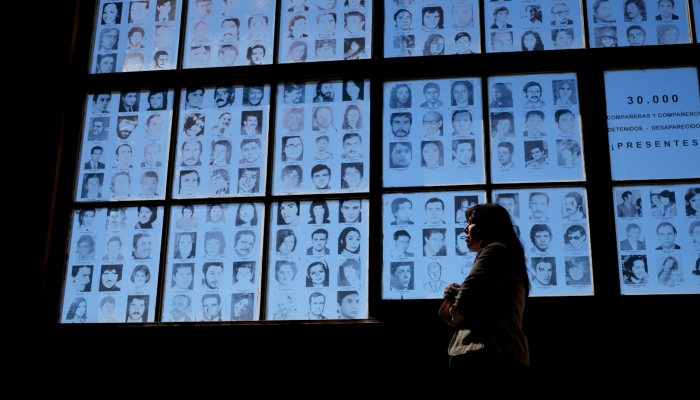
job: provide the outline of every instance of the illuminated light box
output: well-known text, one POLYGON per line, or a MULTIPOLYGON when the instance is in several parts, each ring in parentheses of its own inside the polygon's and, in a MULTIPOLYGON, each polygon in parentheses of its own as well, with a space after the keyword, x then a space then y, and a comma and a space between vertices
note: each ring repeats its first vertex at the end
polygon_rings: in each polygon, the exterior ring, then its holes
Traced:
POLYGON ((432 186, 454 184, 477 184, 485 182, 481 93, 481 80, 477 78, 457 78, 384 82, 384 97, 383 134, 384 148, 383 187, 432 186))
POLYGON ((285 82, 278 85, 274 159, 273 194, 367 192, 369 187, 370 167, 370 127, 369 81, 353 79, 305 82, 285 82))
POLYGON ((89 73, 96 74, 176 69, 177 65, 182 0, 136 0, 120 2, 100 0, 96 8, 95 30, 93 34, 93 48, 89 73))
POLYGON ((486 53, 578 49, 586 47, 582 27, 582 5, 580 0, 569 0, 551 1, 544 3, 519 0, 511 1, 484 1, 486 53))
POLYGON ((272 205, 270 232, 266 320, 315 320, 338 319, 368 319, 368 241, 369 204, 367 200, 347 199, 344 200, 284 201, 272 205))
POLYGON ((619 261, 618 267, 621 293, 642 295, 653 294, 700 294, 700 184, 690 184, 649 186, 622 186, 613 188, 619 261))
POLYGON ((164 208, 153 206, 88 208, 72 210, 66 269, 60 316, 60 323, 143 323, 155 321, 155 307, 158 291, 161 239, 163 228, 164 208))
POLYGON ((440 55, 481 53, 479 17, 479 5, 477 0, 429 1, 407 1, 385 0, 384 43, 384 58, 403 57, 434 56, 440 55))
POLYGON ((491 150, 492 154, 491 163, 492 180, 497 183, 516 182, 565 181, 584 180, 583 149, 576 74, 572 73, 557 74, 519 75, 488 77, 491 150))
POLYGON ((195 322, 248 321, 259 320, 259 294, 261 265, 263 224, 265 220, 263 203, 214 203, 205 205, 173 205, 170 218, 171 227, 168 240, 167 259, 163 292, 162 322, 195 322))
POLYGON ((594 294, 590 245, 591 240, 588 219, 587 195, 585 189, 580 187, 550 188, 519 190, 497 190, 492 193, 493 201, 501 205, 509 211, 524 248, 531 285, 531 296, 577 296, 594 294))
POLYGON ((700 91, 698 85, 697 68, 693 67, 680 68, 615 71, 605 71, 605 84, 609 143, 613 180, 689 178, 697 178, 700 174, 697 167, 697 161, 700 157, 700 91))
POLYGON ((272 64, 273 55, 276 2, 268 0, 190 0, 185 33, 183 68, 231 67, 231 66, 272 64))
POLYGON ((168 166, 172 119, 172 107, 174 95, 173 90, 147 90, 89 94, 86 99, 86 110, 80 154, 76 175, 75 200, 79 202, 98 201, 114 201, 140 199, 164 199, 165 179, 168 166))
POLYGON ((445 285, 455 282, 461 283, 470 270, 476 254, 467 249, 463 230, 466 225, 464 212, 472 205, 485 203, 485 191, 463 191, 456 192, 401 193, 383 196, 383 248, 382 299, 419 299, 442 298, 445 285))
POLYGON ((589 38, 591 48, 664 45, 691 43, 687 3, 683 0, 587 0, 588 14, 589 38))
POLYGON ((270 89, 268 85, 235 86, 226 84, 216 86, 183 88, 181 95, 180 122, 178 129, 177 155, 172 194, 174 198, 234 197, 262 195, 265 191, 267 171, 267 146, 269 127, 269 113, 270 89))
POLYGON ((367 59, 371 58, 372 6, 372 0, 283 0, 281 7, 279 50, 278 59, 280 64, 340 60, 350 60, 367 59))

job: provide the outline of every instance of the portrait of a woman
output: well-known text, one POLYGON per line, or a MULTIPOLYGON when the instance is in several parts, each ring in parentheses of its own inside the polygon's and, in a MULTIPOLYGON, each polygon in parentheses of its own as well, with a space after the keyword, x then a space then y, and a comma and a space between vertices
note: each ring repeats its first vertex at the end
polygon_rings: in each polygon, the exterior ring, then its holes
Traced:
POLYGON ((358 229, 353 227, 345 227, 341 232, 338 238, 338 254, 348 255, 359 254, 360 250, 360 243, 361 237, 360 233, 358 229))
POLYGON ((196 233, 192 232, 192 233, 187 232, 178 234, 176 238, 176 244, 174 254, 174 259, 191 259, 195 257, 196 251, 196 233))
POLYGON ((87 319, 87 304, 86 300, 82 297, 78 297, 73 300, 70 306, 68 312, 67 310, 66 318, 64 322, 69 323, 85 323, 87 319))
POLYGON ((254 204, 250 203, 241 203, 238 208, 236 212, 236 216, 235 225, 245 227, 258 226, 258 219, 257 210, 254 204))
POLYGON ((133 228, 138 229, 153 229, 152 223, 157 219, 157 207, 151 206, 139 206, 137 214, 138 216, 138 221, 133 228))
POLYGON ((394 85, 391 90, 390 96, 389 107, 392 108, 412 108, 412 96, 410 87, 404 83, 400 83, 394 85))
POLYGON ((315 287, 320 288, 329 286, 329 269, 324 260, 310 263, 307 269, 306 280, 306 287, 315 287))
POLYGON ((196 228, 198 220, 194 215, 194 207, 191 205, 184 205, 181 209, 181 217, 177 219, 176 224, 176 228, 181 229, 189 229, 196 228))

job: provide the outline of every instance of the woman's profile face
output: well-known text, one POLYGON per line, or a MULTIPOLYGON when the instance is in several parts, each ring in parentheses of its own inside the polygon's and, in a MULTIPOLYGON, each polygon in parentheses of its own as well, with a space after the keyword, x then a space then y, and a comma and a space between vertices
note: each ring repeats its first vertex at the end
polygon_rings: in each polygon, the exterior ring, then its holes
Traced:
POLYGON ((523 43, 525 47, 528 51, 533 51, 537 41, 534 35, 532 34, 527 34, 523 39, 523 43))
POLYGON ((360 243, 360 236, 359 232, 354 231, 350 231, 346 236, 345 241, 345 249, 349 251, 354 253, 355 252, 359 249, 360 243))
POLYGON ((183 207, 182 214, 185 219, 188 219, 192 217, 193 213, 194 212, 190 209, 188 208, 184 208, 183 207))
POLYGON ((358 110, 354 109, 350 109, 347 113, 347 118, 349 125, 354 126, 356 126, 359 120, 360 114, 358 110))
POLYGON ((407 102, 409 98, 410 94, 409 88, 405 86, 401 86, 403 87, 398 88, 396 92, 396 96, 397 100, 400 104, 403 104, 407 102))
POLYGON ((141 207, 139 211, 139 222, 142 224, 148 223, 150 220, 152 215, 152 211, 149 208, 145 207, 141 207))
POLYGON ((188 257, 191 253, 193 245, 192 242, 192 237, 189 235, 185 234, 185 235, 180 236, 178 243, 178 248, 181 256, 184 257, 188 257))
POLYGON ((434 166, 438 164, 440 157, 440 153, 439 149, 437 145, 433 143, 428 143, 423 147, 422 154, 424 162, 429 166, 434 166))
POLYGON ((324 283, 326 275, 324 268, 319 264, 315 264, 317 265, 312 266, 309 271, 309 277, 314 285, 321 285, 324 283))
POLYGON ((347 83, 345 88, 347 93, 351 99, 357 99, 359 95, 360 89, 354 82, 351 81, 347 82, 347 83))
POLYGON ((82 318, 85 314, 86 310, 86 303, 85 301, 81 301, 77 308, 75 312, 75 316, 78 317, 82 318))
POLYGON ((571 87, 568 83, 563 83, 559 90, 559 95, 561 99, 566 99, 570 98, 573 92, 572 88, 571 87))
POLYGON ((509 120, 505 119, 502 119, 497 122, 496 127, 496 132, 500 135, 504 135, 508 133, 511 125, 509 120))
POLYGON ((102 18, 103 18, 103 24, 114 24, 118 15, 118 10, 116 4, 112 3, 110 3, 104 6, 102 18))
POLYGON ((250 223, 254 216, 255 210, 253 205, 247 204, 245 204, 240 206, 239 211, 239 216, 241 220, 245 223, 250 223))
POLYGON ((163 94, 161 93, 155 93, 149 97, 149 103, 152 109, 161 109, 163 105, 163 94))
POLYGON ((286 237, 285 237, 278 249, 278 250, 281 254, 282 255, 288 255, 293 251, 295 243, 295 237, 291 235, 286 237))
POLYGON ((700 213, 700 194, 695 194, 689 201, 689 203, 690 207, 694 210, 696 215, 700 213))
POLYGON ((211 222, 215 223, 220 221, 223 215, 223 211, 222 207, 217 205, 218 206, 213 206, 210 210, 210 218, 211 222))

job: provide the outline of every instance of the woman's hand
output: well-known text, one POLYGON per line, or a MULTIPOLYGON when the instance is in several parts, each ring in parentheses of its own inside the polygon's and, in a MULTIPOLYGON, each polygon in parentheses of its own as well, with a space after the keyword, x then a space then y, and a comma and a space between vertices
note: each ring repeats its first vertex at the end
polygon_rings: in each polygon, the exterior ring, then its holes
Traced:
POLYGON ((447 301, 451 302, 452 304, 455 300, 455 298, 461 287, 459 284, 455 283, 451 283, 445 287, 444 292, 443 298, 447 301))

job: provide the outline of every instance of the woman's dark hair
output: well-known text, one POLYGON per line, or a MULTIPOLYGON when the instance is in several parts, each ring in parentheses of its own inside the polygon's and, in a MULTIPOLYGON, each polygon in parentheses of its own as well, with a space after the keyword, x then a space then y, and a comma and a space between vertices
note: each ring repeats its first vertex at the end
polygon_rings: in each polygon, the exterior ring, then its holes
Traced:
POLYGON ((690 203, 691 199, 698 195, 700 195, 700 187, 696 188, 692 188, 688 189, 688 190, 684 196, 685 201, 686 215, 689 216, 698 215, 697 211, 691 207, 690 203))
POLYGON ((241 203, 238 208, 236 212, 236 216, 235 223, 236 226, 242 226, 245 222, 241 219, 240 215, 240 211, 241 209, 244 205, 248 205, 252 206, 254 211, 253 216, 253 217, 250 222, 251 227, 252 226, 257 226, 258 224, 258 218, 257 209, 256 209, 254 204, 252 203, 241 203))
MULTIPOLYGON (((361 235, 359 229, 352 227, 347 227, 343 229, 338 237, 338 253, 341 254, 343 250, 351 251, 346 248, 346 239, 347 235, 351 232, 355 232, 359 235, 361 235)), ((353 254, 359 254, 361 246, 358 246, 358 249, 353 254)))
POLYGON ((87 304, 86 300, 82 297, 76 297, 71 304, 67 313, 66 318, 68 320, 73 320, 77 318, 81 320, 81 322, 85 322, 87 313, 87 304), (86 304, 86 309, 82 316, 78 317, 75 313, 82 302, 86 304))
POLYGON ((473 224, 477 225, 477 234, 481 239, 481 248, 495 242, 502 242, 513 254, 513 258, 516 262, 516 272, 522 280, 526 288, 526 293, 529 294, 530 287, 525 260, 524 250, 514 230, 511 218, 507 210, 498 204, 494 203, 489 203, 485 204, 478 204, 469 208, 465 213, 469 225, 473 224))
POLYGON ((191 211, 193 217, 194 215, 194 206, 192 205, 184 205, 183 207, 182 205, 181 213, 183 216, 184 218, 184 212, 187 208, 188 209, 191 211))
POLYGON ((521 43, 522 51, 529 51, 526 47, 524 43, 525 37, 528 35, 532 35, 536 40, 536 42, 534 46, 532 51, 542 51, 544 50, 544 46, 542 40, 540 36, 537 32, 531 30, 527 30, 522 36, 521 39, 521 43))
POLYGON ((150 210, 151 212, 151 216, 147 224, 150 224, 154 222, 157 218, 157 207, 153 206, 139 206, 137 209, 137 214, 140 213, 140 209, 142 208, 146 208, 150 210))
POLYGON ((296 249, 297 241, 296 235, 292 229, 281 229, 277 232, 276 239, 276 249, 278 252, 281 246, 284 242, 286 238, 290 236, 294 238, 294 245, 291 251, 293 251, 296 249))
POLYGON ((323 207, 324 211, 323 217, 324 221, 328 219, 330 215, 329 210, 329 208, 326 202, 327 201, 321 200, 313 200, 310 205, 309 210, 311 217, 313 221, 314 217, 313 209, 318 206, 323 207))

